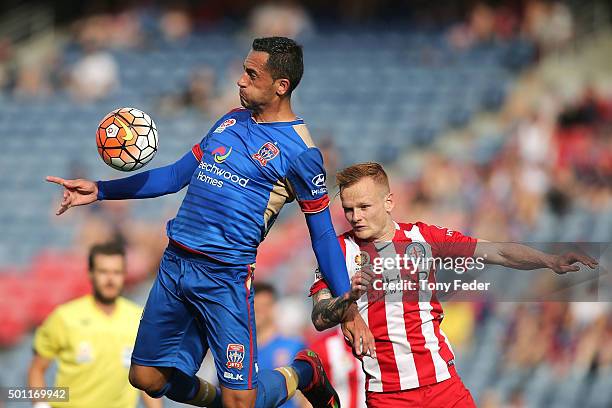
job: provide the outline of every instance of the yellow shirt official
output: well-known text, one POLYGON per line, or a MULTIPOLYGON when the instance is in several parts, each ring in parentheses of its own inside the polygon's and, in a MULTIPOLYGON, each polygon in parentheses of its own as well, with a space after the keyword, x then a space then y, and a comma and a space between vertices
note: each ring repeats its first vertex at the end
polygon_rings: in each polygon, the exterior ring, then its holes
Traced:
POLYGON ((55 386, 69 388, 69 402, 51 403, 55 407, 98 408, 119 408, 136 407, 138 398, 138 391, 129 384, 128 377, 131 356, 142 311, 140 306, 122 297, 117 299, 115 309, 111 315, 107 315, 96 307, 92 295, 87 295, 57 307, 54 311, 37 330, 34 339, 34 350, 45 358, 57 359, 58 369, 55 386))

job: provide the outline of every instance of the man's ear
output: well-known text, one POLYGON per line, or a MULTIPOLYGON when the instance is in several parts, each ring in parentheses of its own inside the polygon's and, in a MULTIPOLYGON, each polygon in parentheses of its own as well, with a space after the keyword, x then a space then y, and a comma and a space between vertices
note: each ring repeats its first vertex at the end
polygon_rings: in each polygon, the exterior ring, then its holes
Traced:
POLYGON ((277 86, 276 91, 277 95, 282 96, 288 95, 290 86, 290 82, 288 79, 284 78, 280 78, 275 81, 277 86))
POLYGON ((389 213, 394 209, 395 205, 394 197, 393 193, 389 192, 385 197, 384 207, 386 212, 389 213))

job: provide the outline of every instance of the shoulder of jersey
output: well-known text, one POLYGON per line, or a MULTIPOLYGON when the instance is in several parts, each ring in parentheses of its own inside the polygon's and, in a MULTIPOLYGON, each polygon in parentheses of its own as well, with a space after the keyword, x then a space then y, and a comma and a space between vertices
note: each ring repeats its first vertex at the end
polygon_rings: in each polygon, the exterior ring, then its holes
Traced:
POLYGON ((225 119, 230 118, 234 118, 238 120, 243 120, 247 119, 251 117, 251 112, 248 110, 242 107, 238 107, 233 109, 226 113, 223 117, 225 119))
POLYGON ((310 133, 306 124, 301 122, 300 124, 292 125, 292 128, 296 135, 303 144, 303 148, 307 149, 312 148, 316 148, 310 133))
POLYGON ((423 227, 427 227, 427 225, 421 222, 417 222, 415 223, 398 223, 400 230, 405 231, 410 231, 415 225, 420 228, 423 227))

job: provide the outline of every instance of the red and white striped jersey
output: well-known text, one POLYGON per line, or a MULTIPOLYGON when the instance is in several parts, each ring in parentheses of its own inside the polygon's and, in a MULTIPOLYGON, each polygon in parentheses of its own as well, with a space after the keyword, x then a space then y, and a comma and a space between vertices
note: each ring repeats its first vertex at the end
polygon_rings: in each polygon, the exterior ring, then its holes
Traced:
POLYGON ((327 375, 334 388, 338 394, 342 407, 351 408, 366 408, 364 385, 365 387, 365 376, 360 366, 360 362, 353 356, 351 347, 347 345, 341 330, 331 330, 308 347, 318 354, 322 362, 327 375))
MULTIPOLYGON (((454 355, 448 340, 440 327, 443 316, 443 310, 434 290, 421 289, 420 281, 436 283, 434 263, 415 263, 387 266, 375 278, 380 282, 357 302, 360 313, 375 337, 377 358, 362 357, 362 368, 366 375, 366 390, 373 392, 390 392, 411 389, 440 382, 451 377, 454 355), (417 290, 408 290, 397 283, 416 281, 417 290), (381 289, 383 283, 388 285, 381 289)), ((349 276, 366 267, 372 267, 387 259, 407 256, 413 259, 453 258, 473 256, 477 240, 452 230, 418 222, 406 224, 395 223, 396 233, 391 242, 365 242, 358 239, 350 232, 342 234, 338 238, 344 253, 349 276)), ((328 287, 317 272, 311 294, 328 287)))

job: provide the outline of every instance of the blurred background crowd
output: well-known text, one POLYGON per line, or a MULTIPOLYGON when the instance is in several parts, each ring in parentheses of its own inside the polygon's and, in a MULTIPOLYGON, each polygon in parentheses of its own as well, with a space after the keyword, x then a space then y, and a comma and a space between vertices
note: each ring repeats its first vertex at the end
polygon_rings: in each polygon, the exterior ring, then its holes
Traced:
MULTIPOLYGON (((130 296, 143 303, 166 242, 163 224, 175 214, 182 195, 137 202, 106 202, 72 210, 58 219, 52 214, 60 199, 58 190, 44 183, 45 174, 100 179, 123 176, 105 166, 95 150, 94 135, 98 121, 111 109, 132 105, 149 113, 159 126, 160 151, 150 167, 171 163, 201 138, 218 116, 239 105, 236 81, 253 37, 273 35, 292 36, 304 45, 305 75, 293 98, 295 111, 304 118, 324 154, 332 193, 335 170, 358 161, 380 161, 389 172, 398 204, 395 219, 443 225, 487 240, 533 242, 599 242, 609 249, 612 231, 612 9, 605 1, 470 1, 430 2, 360 1, 190 2, 64 2, 7 2, 0 7, 0 130, 3 154, 0 170, 0 363, 0 386, 24 384, 33 328, 58 304, 88 291, 85 253, 92 244, 116 239, 128 247, 130 296)), ((609 292, 602 292, 600 302, 559 303, 447 302, 443 326, 458 354, 457 368, 480 406, 487 407, 608 407, 612 405, 612 318, 609 292)), ((277 329, 309 344, 317 339, 309 322, 310 306, 306 295, 313 278, 314 261, 306 227, 296 206, 287 207, 259 251, 256 280, 274 282, 283 312, 277 329)), ((337 198, 332 205, 337 233, 347 228, 337 198)), ((608 283, 610 266, 603 258, 601 272, 608 283)))

